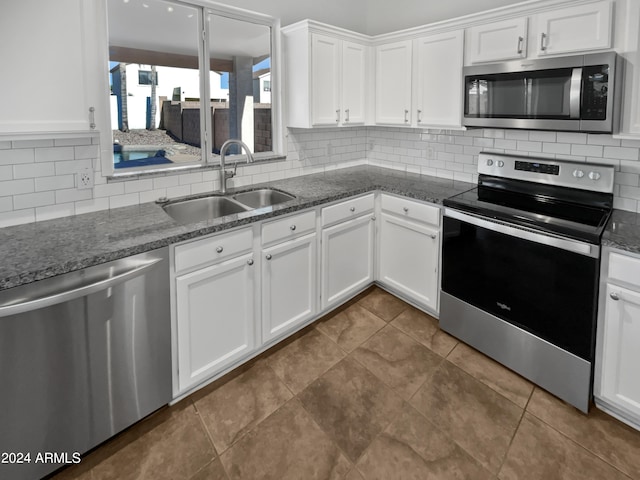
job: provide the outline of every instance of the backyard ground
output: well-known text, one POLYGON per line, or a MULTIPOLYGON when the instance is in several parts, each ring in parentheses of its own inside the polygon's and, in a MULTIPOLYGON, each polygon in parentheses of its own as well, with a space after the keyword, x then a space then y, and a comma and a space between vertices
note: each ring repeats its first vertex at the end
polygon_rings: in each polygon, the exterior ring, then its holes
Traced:
POLYGON ((174 162, 191 162, 195 159, 200 160, 201 149, 198 147, 179 142, 170 135, 164 130, 158 129, 154 130, 138 129, 133 129, 128 132, 123 132, 119 130, 113 130, 113 138, 114 144, 118 144, 124 146, 153 146, 166 151, 166 157, 174 162))

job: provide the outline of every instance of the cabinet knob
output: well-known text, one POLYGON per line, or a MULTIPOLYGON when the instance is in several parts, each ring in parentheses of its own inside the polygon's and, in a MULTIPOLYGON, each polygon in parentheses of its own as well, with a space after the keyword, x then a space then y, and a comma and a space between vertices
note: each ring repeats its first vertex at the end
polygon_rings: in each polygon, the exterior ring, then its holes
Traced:
POLYGON ((351 206, 353 207, 350 207, 350 211, 353 212, 355 212, 356 208, 355 210, 355 207, 351 206))
POLYGON ((430 236, 429 234, 430 238, 435 240, 437 237, 437 235, 435 234, 430 234, 430 236))
POLYGON ((295 231, 296 229, 296 225, 291 225, 290 228, 290 230, 295 231))
POLYGON ((403 207, 403 211, 406 213, 408 213, 409 209, 408 207, 403 207))
POLYGON ((371 218, 372 221, 375 221, 376 219, 375 215, 374 217, 373 215, 371 218))
POLYGON ((619 297, 617 293, 615 292, 613 292, 610 294, 610 298, 613 300, 618 301, 619 299, 619 297))
POLYGON ((216 249, 217 254, 218 253, 222 253, 223 252, 223 248, 222 246, 218 246, 216 249))
POLYGON ((268 254, 265 256, 266 260, 270 260, 272 259, 272 255, 270 254, 268 254))
POLYGON ((254 260, 253 259, 249 259, 248 261, 247 259, 247 263, 250 267, 251 266, 254 264, 254 260))

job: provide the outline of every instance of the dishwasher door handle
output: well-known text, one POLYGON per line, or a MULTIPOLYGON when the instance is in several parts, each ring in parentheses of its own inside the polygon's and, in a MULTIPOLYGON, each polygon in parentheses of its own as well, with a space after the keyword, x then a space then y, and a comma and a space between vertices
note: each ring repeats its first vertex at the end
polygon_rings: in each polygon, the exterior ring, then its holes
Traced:
POLYGON ((93 276, 98 277, 98 279, 89 283, 76 286, 64 291, 31 298, 27 298, 17 303, 0 306, 0 318, 8 316, 36 310, 83 297, 101 290, 104 290, 117 284, 128 280, 141 274, 162 260, 162 258, 151 258, 151 259, 136 262, 135 266, 127 269, 112 276, 111 272, 113 268, 112 266, 103 266, 104 273, 99 271, 102 266, 89 267, 87 268, 99 272, 93 276))

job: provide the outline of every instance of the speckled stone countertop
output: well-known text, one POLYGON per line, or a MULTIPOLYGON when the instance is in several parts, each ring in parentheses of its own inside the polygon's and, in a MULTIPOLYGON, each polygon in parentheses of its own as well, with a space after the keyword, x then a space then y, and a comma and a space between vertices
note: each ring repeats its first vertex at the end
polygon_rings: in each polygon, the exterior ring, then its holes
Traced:
POLYGON ((635 253, 640 253, 640 214, 615 209, 603 235, 602 241, 602 245, 616 248, 635 253))
POLYGON ((170 218, 158 204, 149 203, 0 229, 0 290, 17 286, 154 249, 185 240, 295 211, 374 190, 380 190, 438 204, 445 198, 474 187, 474 184, 449 180, 369 166, 359 166, 254 185, 238 189, 238 191, 269 187, 282 190, 295 195, 297 199, 271 207, 253 210, 194 224, 182 225, 170 218))

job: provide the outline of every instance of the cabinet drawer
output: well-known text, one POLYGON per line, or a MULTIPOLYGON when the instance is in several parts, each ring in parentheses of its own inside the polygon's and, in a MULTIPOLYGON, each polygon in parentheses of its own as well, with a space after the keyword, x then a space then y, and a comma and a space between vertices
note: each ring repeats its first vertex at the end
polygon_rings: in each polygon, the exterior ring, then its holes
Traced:
POLYGON ((388 195, 382 195, 381 202, 381 206, 382 210, 395 214, 408 219, 411 219, 438 226, 440 225, 440 211, 439 207, 427 205, 406 199, 388 195))
POLYGON ((609 266, 608 275, 609 279, 618 280, 640 287, 640 258, 625 255, 612 252, 609 257, 609 266))
POLYGON ((350 219, 371 211, 374 209, 374 194, 370 194, 365 196, 351 199, 322 209, 322 225, 323 227, 334 223, 350 219))
POLYGON ((252 250, 253 242, 253 233, 252 228, 246 228, 244 229, 217 235, 176 246, 175 251, 175 259, 176 273, 199 266, 226 259, 252 250))
POLYGON ((262 231, 262 244, 265 245, 274 243, 280 241, 291 239, 315 230, 316 224, 316 217, 315 210, 306 211, 306 212, 288 216, 284 218, 273 221, 263 224, 262 231))

